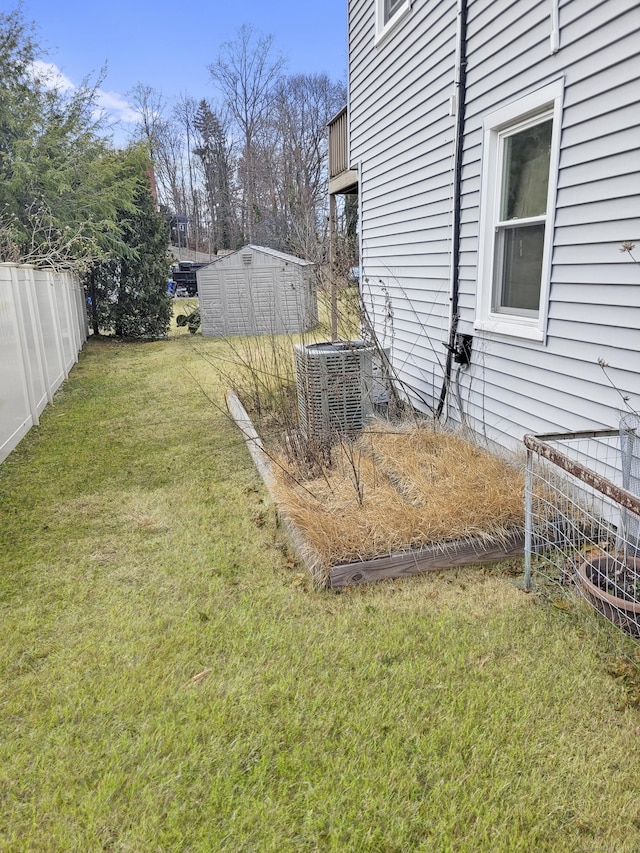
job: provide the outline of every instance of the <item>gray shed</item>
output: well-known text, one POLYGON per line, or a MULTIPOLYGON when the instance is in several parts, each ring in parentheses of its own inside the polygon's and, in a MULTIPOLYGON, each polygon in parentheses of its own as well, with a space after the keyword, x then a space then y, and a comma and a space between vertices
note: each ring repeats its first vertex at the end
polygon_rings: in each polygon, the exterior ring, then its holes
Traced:
POLYGON ((272 249, 249 244, 237 251, 224 256, 197 270, 202 335, 207 336, 283 333, 300 333, 313 328, 318 322, 316 283, 313 263, 272 249))

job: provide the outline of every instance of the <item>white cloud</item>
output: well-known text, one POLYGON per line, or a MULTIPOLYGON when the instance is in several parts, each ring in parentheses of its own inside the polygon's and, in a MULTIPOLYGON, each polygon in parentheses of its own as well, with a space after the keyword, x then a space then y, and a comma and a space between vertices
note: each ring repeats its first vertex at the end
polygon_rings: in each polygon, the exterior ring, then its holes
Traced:
MULTIPOLYGON (((130 132, 121 126, 137 123, 138 116, 130 104, 124 96, 116 92, 99 89, 96 92, 96 119, 104 119, 114 136, 114 141, 122 145, 126 144, 126 134, 130 132)), ((77 89, 77 85, 54 64, 38 60, 32 63, 31 76, 45 88, 50 90, 55 89, 61 92, 72 92, 77 89)))
POLYGON ((47 89, 57 89, 60 91, 70 91, 76 88, 75 84, 53 63, 49 63, 39 60, 35 60, 32 64, 31 70, 33 79, 38 81, 47 89))
POLYGON ((97 93, 97 104, 110 120, 128 123, 134 123, 138 120, 138 116, 125 97, 117 93, 106 91, 100 89, 97 93))

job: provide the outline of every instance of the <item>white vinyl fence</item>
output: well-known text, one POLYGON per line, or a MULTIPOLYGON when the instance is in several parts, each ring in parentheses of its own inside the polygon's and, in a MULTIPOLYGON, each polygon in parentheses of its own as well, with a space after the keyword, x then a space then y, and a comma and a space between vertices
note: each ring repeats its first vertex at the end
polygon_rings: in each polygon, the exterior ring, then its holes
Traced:
POLYGON ((72 273, 33 268, 28 265, 0 264, 0 463, 6 458, 32 426, 39 423, 39 415, 67 376, 87 338, 87 320, 83 287, 72 273))

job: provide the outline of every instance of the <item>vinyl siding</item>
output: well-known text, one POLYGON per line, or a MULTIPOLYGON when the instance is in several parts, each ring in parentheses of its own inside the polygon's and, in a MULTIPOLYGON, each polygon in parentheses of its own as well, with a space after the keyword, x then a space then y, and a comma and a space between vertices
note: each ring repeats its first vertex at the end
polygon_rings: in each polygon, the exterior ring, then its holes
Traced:
MULTIPOLYGON (((550 54, 551 1, 469 0, 467 92, 462 177, 459 331, 474 334, 472 366, 457 373, 465 418, 477 432, 503 444, 516 445, 524 433, 561 429, 574 430, 616 424, 625 395, 636 409, 640 409, 640 270, 619 247, 626 239, 640 244, 640 6, 627 0, 559 0, 560 41, 558 53, 550 54), (475 330, 476 298, 484 116, 560 78, 565 80, 546 339, 542 344, 475 330), (607 373, 597 364, 600 358, 608 363, 607 373)), ((456 3, 415 1, 411 13, 390 37, 375 48, 373 2, 350 0, 350 104, 352 161, 361 164, 362 266, 379 330, 393 343, 393 361, 417 406, 427 409, 439 391, 448 329, 453 125, 448 100, 453 93, 456 3)), ((461 420, 454 394, 449 395, 450 419, 461 420)))
MULTIPOLYGON (((529 16, 530 33, 505 33, 513 45, 508 58, 526 50, 526 55, 510 62, 503 83, 496 85, 497 70, 470 53, 467 133, 480 126, 484 114, 563 75, 565 86, 546 344, 538 345, 489 334, 477 334, 474 343, 479 352, 477 365, 465 377, 466 390, 476 412, 471 414, 475 428, 487 429, 492 439, 507 443, 527 432, 554 429, 571 430, 617 424, 623 396, 629 394, 640 406, 640 322, 639 299, 640 271, 620 250, 621 241, 640 237, 640 164, 638 156, 640 129, 638 11, 622 0, 591 3, 575 1, 560 5, 560 49, 554 57, 548 53, 548 40, 539 38, 549 25, 549 4, 538 4, 533 11, 541 17, 536 23, 529 16), (477 390, 474 394, 474 372, 483 375, 484 425, 478 415, 477 390), (609 376, 615 374, 616 391, 598 363, 598 358, 610 363, 609 376)), ((475 295, 471 242, 469 251, 463 317, 473 326, 475 295)), ((484 17, 501 13, 503 3, 492 3, 491 12, 480 12, 481 4, 470 3, 470 31, 481 30, 484 17)))
POLYGON ((415 402, 433 394, 442 379, 443 348, 434 355, 424 341, 441 340, 449 324, 449 283, 451 256, 451 171, 454 122, 449 109, 455 40, 455 6, 450 2, 416 2, 408 16, 382 42, 375 46, 374 6, 369 0, 356 0, 350 4, 350 148, 353 167, 361 162, 362 295, 375 321, 381 342, 392 348, 394 362, 406 385, 416 388, 415 402))

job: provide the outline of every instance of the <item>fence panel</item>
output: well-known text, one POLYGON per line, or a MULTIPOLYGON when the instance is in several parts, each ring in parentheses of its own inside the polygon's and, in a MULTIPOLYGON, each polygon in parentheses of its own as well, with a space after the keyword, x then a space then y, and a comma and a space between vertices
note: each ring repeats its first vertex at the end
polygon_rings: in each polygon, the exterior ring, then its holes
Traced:
POLYGON ((43 338, 46 373, 48 384, 53 393, 58 389, 65 377, 62 350, 61 333, 55 299, 52 274, 46 270, 33 270, 33 276, 43 338))
POLYGON ((54 286, 53 290, 60 332, 61 351, 64 371, 67 376, 76 359, 76 352, 74 348, 73 335, 71 324, 71 307, 70 296, 71 282, 68 275, 64 273, 55 273, 54 278, 54 286))
POLYGON ((568 587, 575 587, 590 604, 615 624, 635 637, 640 639, 640 416, 630 413, 624 415, 617 429, 525 437, 527 464, 525 495, 525 586, 530 586, 532 572, 568 587))
POLYGON ((14 298, 13 282, 10 268, 3 264, 0 268, 0 460, 5 458, 33 425, 27 389, 27 382, 18 328, 18 320, 14 298))
POLYGON ((33 425, 39 423, 39 415, 66 377, 87 337, 87 324, 84 297, 80 283, 69 273, 58 274, 50 270, 36 270, 27 265, 0 264, 0 463, 4 460, 33 425))
POLYGON ((38 423, 38 417, 50 399, 45 370, 42 338, 32 273, 30 269, 12 267, 11 271, 14 285, 14 296, 19 322, 19 330, 22 341, 23 355, 28 376, 28 387, 34 423, 38 423))

